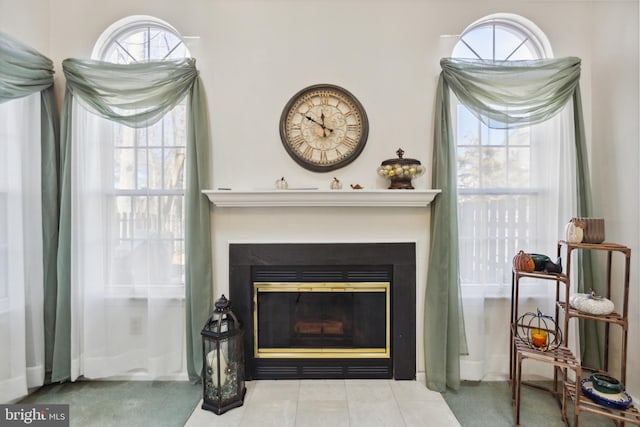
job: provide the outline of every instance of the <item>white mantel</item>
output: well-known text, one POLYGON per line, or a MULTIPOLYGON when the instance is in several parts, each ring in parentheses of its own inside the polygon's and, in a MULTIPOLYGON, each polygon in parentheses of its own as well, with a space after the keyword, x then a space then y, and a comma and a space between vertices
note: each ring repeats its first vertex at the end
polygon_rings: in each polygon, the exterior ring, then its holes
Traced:
POLYGON ((331 190, 327 191, 303 189, 299 190, 203 190, 215 207, 223 207, 341 207, 427 207, 441 190, 383 190, 379 189, 373 190, 331 190))
MULTIPOLYGON (((418 320, 423 317, 422 303, 426 280, 426 262, 428 258, 429 230, 431 213, 428 207, 441 190, 437 189, 394 190, 382 189, 370 189, 354 190, 350 188, 339 190, 291 189, 286 190, 266 189, 219 189, 202 191, 210 200, 211 206, 214 277, 215 294, 229 294, 229 244, 234 243, 369 243, 410 242, 416 244, 416 296, 416 312, 418 320)), ((422 338, 423 330, 421 322, 417 324, 416 339, 418 350, 416 365, 419 372, 423 371, 424 362, 422 338)))

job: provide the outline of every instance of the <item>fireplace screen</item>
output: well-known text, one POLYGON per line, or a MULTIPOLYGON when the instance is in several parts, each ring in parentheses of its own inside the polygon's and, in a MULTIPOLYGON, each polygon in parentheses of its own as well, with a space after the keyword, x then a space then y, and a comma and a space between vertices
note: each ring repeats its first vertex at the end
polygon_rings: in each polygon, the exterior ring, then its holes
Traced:
POLYGON ((307 283, 287 282, 282 283, 264 282, 254 282, 254 357, 262 358, 390 358, 390 282, 307 283))

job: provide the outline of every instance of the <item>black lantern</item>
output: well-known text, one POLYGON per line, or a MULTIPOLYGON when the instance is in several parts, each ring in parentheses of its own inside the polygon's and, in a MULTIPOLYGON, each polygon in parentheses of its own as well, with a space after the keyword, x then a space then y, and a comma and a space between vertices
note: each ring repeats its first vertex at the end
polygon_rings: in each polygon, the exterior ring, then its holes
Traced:
POLYGON ((215 303, 215 308, 205 325, 201 333, 203 346, 203 400, 202 409, 210 410, 219 415, 233 408, 242 406, 246 389, 244 383, 244 364, 243 331, 237 318, 230 307, 230 303, 223 294, 215 303))

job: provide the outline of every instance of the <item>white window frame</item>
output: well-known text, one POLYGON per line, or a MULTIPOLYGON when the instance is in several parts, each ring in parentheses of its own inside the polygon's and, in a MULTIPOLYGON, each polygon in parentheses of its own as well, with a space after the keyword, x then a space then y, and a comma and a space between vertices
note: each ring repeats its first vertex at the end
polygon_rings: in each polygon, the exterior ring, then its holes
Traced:
MULTIPOLYGON (((529 59, 547 58, 554 56, 547 38, 536 25, 521 16, 510 14, 494 14, 475 21, 466 29, 460 37, 458 43, 467 44, 465 36, 481 28, 493 28, 493 37, 491 50, 492 56, 488 58, 481 55, 472 47, 466 51, 473 53, 472 59, 509 60, 514 56, 513 51, 504 57, 496 56, 496 27, 520 35, 522 41, 516 48, 520 48, 526 43, 529 51, 536 55, 529 59)), ((510 296, 510 264, 504 266, 504 271, 492 280, 476 280, 465 278, 464 266, 470 265, 469 260, 464 261, 465 255, 461 252, 460 256, 461 272, 461 284, 466 294, 479 295, 485 297, 504 298, 510 296)), ((460 209, 462 200, 469 196, 487 196, 492 195, 510 197, 519 197, 524 199, 539 196, 534 184, 530 182, 528 187, 512 187, 508 185, 497 187, 489 187, 463 188, 458 181, 458 191, 460 240, 459 244, 460 248, 468 248, 470 244, 463 242, 466 217, 462 219, 463 213, 460 209)), ((536 229, 540 224, 534 224, 531 228, 526 231, 526 235, 506 239, 501 236, 497 236, 495 246, 501 245, 500 253, 509 261, 519 248, 535 247, 536 229)), ((509 146, 509 131, 507 128, 504 145, 487 144, 480 140, 476 146, 480 150, 484 147, 502 147, 508 154, 509 146)), ((453 129, 457 131, 458 109, 459 104, 454 96, 452 106, 453 129)), ((518 145, 518 147, 527 147, 531 150, 532 142, 540 138, 544 138, 540 131, 532 131, 528 146, 518 145)), ((483 131, 478 120, 478 135, 482 138, 483 131)), ((458 145, 458 139, 456 135, 456 150, 466 145, 458 145)), ((534 161, 533 157, 538 157, 530 151, 530 160, 534 161)), ((535 202, 530 207, 535 210, 535 202)), ((453 52, 457 51, 454 46, 453 52)), ((492 237, 486 236, 487 240, 492 237)))
MULTIPOLYGON (((144 129, 132 129, 122 125, 113 123, 102 133, 111 135, 114 142, 118 139, 123 140, 125 133, 130 145, 113 143, 114 182, 116 178, 117 153, 131 152, 130 157, 133 170, 127 172, 130 182, 114 190, 113 204, 130 202, 131 210, 118 221, 113 232, 119 234, 120 246, 124 253, 133 253, 137 245, 148 241, 148 233, 158 232, 158 236, 153 239, 161 247, 169 243, 173 249, 171 260, 172 266, 181 266, 170 284, 153 284, 153 277, 146 283, 131 282, 111 269, 109 282, 112 296, 119 297, 147 298, 149 287, 154 287, 154 294, 184 298, 185 272, 185 214, 184 210, 186 153, 186 99, 155 125, 144 129), (160 207, 164 198, 182 198, 182 202, 178 201, 182 214, 168 220, 181 223, 176 232, 167 237, 162 236, 163 211, 159 208, 153 221, 149 220, 152 212, 146 211, 146 217, 141 218, 133 203, 157 203, 160 207), (164 162, 169 150, 179 150, 182 154, 182 188, 166 187, 168 169, 164 162), (137 180, 142 177, 150 178, 144 169, 149 167, 149 155, 152 151, 161 152, 160 158, 162 163, 160 185, 150 187, 137 180), (167 143, 165 122, 183 120, 184 125, 179 130, 181 134, 173 139, 183 143, 172 145, 167 143)), ((117 63, 129 63, 190 57, 184 39, 174 27, 155 17, 143 15, 134 15, 119 20, 106 29, 96 42, 92 54, 93 59, 109 61, 117 56, 117 63), (124 41, 135 36, 144 38, 140 41, 145 44, 138 52, 132 51, 124 41), (159 38, 166 46, 166 52, 153 51, 149 46, 152 38, 159 38)))

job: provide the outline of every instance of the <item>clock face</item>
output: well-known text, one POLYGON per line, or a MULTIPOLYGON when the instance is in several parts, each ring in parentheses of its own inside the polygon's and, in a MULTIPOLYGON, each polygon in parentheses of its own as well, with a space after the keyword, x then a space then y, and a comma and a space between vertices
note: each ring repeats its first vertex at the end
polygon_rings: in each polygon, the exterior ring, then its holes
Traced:
POLYGON ((295 94, 284 108, 280 122, 280 135, 285 148, 294 160, 306 169, 317 172, 331 171, 349 164, 360 154, 366 143, 368 135, 368 120, 364 109, 357 99, 349 92, 342 88, 334 85, 322 84, 308 87, 295 94))

